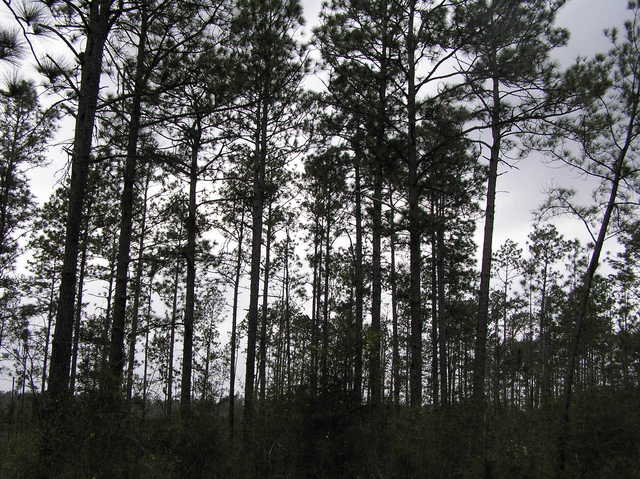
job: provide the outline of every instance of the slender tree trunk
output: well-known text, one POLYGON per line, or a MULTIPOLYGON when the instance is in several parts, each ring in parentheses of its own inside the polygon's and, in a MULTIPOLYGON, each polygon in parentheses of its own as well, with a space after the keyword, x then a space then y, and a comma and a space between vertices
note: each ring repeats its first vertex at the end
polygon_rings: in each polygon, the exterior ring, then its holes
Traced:
POLYGON ((265 263, 263 287, 262 315, 261 322, 259 353, 260 358, 259 365, 259 392, 260 400, 264 401, 266 397, 266 369, 267 343, 268 297, 269 287, 270 265, 270 254, 272 230, 272 204, 270 200, 268 206, 265 251, 265 263))
POLYGON ((237 325, 237 316, 239 288, 243 257, 244 222, 245 216, 245 206, 242 202, 242 209, 238 239, 238 248, 236 261, 234 285, 231 339, 231 353, 229 399, 229 410, 230 432, 231 439, 233 440, 235 427, 235 392, 236 370, 237 325))
POLYGON ((570 346, 569 361, 565 383, 563 403, 562 428, 559 451, 559 472, 558 477, 563 477, 566 465, 566 452, 570 420, 570 410, 572 398, 578 352, 589 307, 590 297, 593 282, 606 237, 609 224, 615 208, 620 184, 625 164, 625 159, 628 151, 631 146, 636 118, 637 106, 637 100, 633 107, 624 145, 616 161, 610 194, 587 270, 584 276, 580 293, 580 301, 575 319, 575 329, 570 346))
POLYGON ((136 275, 130 334, 126 383, 126 397, 129 402, 132 397, 133 381, 135 362, 136 344, 138 332, 138 325, 140 304, 140 300, 142 289, 142 279, 144 267, 144 261, 143 257, 144 251, 144 243, 146 235, 146 225, 147 209, 148 191, 151 174, 150 166, 145 181, 142 208, 142 215, 138 248, 138 259, 136 275))
POLYGON ((541 403, 542 407, 547 407, 549 404, 550 392, 549 386, 550 386, 548 371, 547 344, 547 332, 546 309, 547 281, 547 276, 548 262, 546 257, 543 272, 543 281, 541 293, 540 326, 541 361, 541 375, 540 379, 541 391, 541 403))
POLYGON ((112 312, 114 289, 114 284, 116 268, 116 253, 114 248, 113 251, 113 255, 109 261, 110 269, 109 274, 107 296, 107 301, 105 313, 102 337, 101 366, 100 365, 101 377, 100 386, 103 392, 106 392, 108 385, 108 373, 107 368, 110 349, 110 343, 109 339, 110 335, 112 316, 112 312))
POLYGON ((414 32, 415 0, 412 0, 409 5, 409 18, 407 36, 407 60, 408 64, 407 85, 408 143, 407 147, 409 223, 410 277, 409 302, 411 329, 410 342, 410 403, 412 407, 418 407, 422 405, 422 336, 423 326, 421 306, 421 229, 419 203, 418 166, 416 135, 416 96, 415 73, 415 52, 416 44, 414 32))
POLYGON ((16 154, 17 144, 17 130, 20 120, 18 117, 13 129, 14 131, 14 136, 10 150, 5 156, 5 161, 9 160, 2 178, 2 183, 0 197, 0 252, 4 253, 8 251, 7 245, 7 241, 9 234, 8 219, 9 197, 11 192, 15 167, 15 163, 13 160, 16 154))
POLYGON ((319 223, 319 217, 316 215, 316 227, 318 230, 314 231, 314 283, 313 288, 314 292, 312 306, 312 327, 311 350, 311 360, 310 383, 311 393, 314 397, 317 392, 317 377, 318 351, 319 353, 318 342, 317 325, 319 321, 320 299, 321 295, 320 291, 321 277, 322 247, 321 249, 322 228, 319 223))
POLYGON ((330 270, 330 260, 331 242, 330 238, 331 224, 329 207, 327 203, 326 208, 325 240, 324 277, 324 290, 322 334, 321 363, 321 388, 323 392, 327 392, 328 378, 328 359, 329 337, 329 306, 330 294, 329 290, 330 270))
POLYGON ((210 357, 211 339, 207 332, 206 342, 205 361, 205 365, 203 379, 203 383, 201 397, 201 401, 206 401, 207 397, 208 384, 209 380, 210 357))
POLYGON ((87 37, 81 65, 81 81, 75 125, 74 142, 71 165, 71 174, 68 209, 65 230, 65 248, 60 287, 59 302, 54 332, 48 390, 52 400, 59 401, 68 395, 74 313, 74 303, 79 242, 88 175, 95 117, 102 66, 103 49, 112 23, 112 0, 91 1, 89 8, 87 37))
POLYGON ((486 349, 491 267, 492 255, 492 247, 494 223, 496 190, 498 171, 498 167, 502 135, 500 123, 501 113, 501 104, 498 79, 492 79, 493 89, 492 126, 492 142, 489 167, 482 257, 481 261, 480 284, 476 333, 473 388, 475 402, 483 412, 485 399, 484 388, 486 369, 486 349))
POLYGON ((148 385, 148 363, 149 341, 149 335, 151 327, 152 298, 153 288, 153 281, 155 274, 155 269, 153 264, 152 269, 149 279, 149 287, 147 308, 144 353, 143 380, 142 395, 143 419, 145 418, 146 412, 148 385))
MULTIPOLYGON (((120 391, 125 360, 125 332, 128 277, 133 222, 134 190, 137 173, 138 154, 137 147, 140 128, 142 96, 144 87, 145 60, 147 49, 148 11, 143 0, 140 11, 141 19, 137 56, 134 88, 132 94, 132 106, 130 117, 127 145, 127 153, 124 170, 123 187, 120 205, 121 214, 118 247, 115 293, 114 299, 107 387, 107 393, 114 400, 120 397, 120 391)), ((127 382, 127 398, 130 395, 127 382)))
MULTIPOLYGON (((431 233, 430 237, 431 243, 431 258, 430 273, 431 293, 430 297, 432 314, 431 315, 431 343, 432 347, 431 370, 433 401, 434 405, 438 405, 440 401, 439 370, 439 353, 438 338, 439 334, 438 325, 438 303, 437 290, 438 286, 437 271, 437 245, 435 229, 431 233)), ((435 200, 431 200, 431 217, 435 219, 435 208, 434 204, 435 200)))
POLYGON ((289 265, 290 242, 289 230, 287 226, 286 235, 285 274, 285 317, 286 339, 286 366, 287 388, 287 399, 291 398, 292 379, 291 372, 291 329, 290 306, 290 288, 289 265))
POLYGON ((378 106, 376 132, 376 149, 373 179, 372 233, 371 315, 371 347, 369 361, 369 383, 371 390, 369 401, 374 408, 382 402, 382 386, 380 380, 381 363, 380 358, 382 333, 381 326, 382 269, 381 264, 382 212, 383 165, 385 151, 387 112, 387 57, 388 53, 387 42, 387 19, 385 18, 382 36, 382 48, 380 70, 380 81, 378 95, 378 106))
POLYGON ((85 226, 85 230, 83 235, 79 277, 74 322, 72 352, 70 378, 70 394, 73 395, 75 391, 77 372, 77 366, 81 320, 82 306, 85 274, 86 268, 88 244, 88 226, 85 226))
POLYGON ((362 205, 361 166, 361 152, 357 149, 354 159, 355 181, 355 209, 356 233, 354 278, 355 284, 355 343, 354 366, 354 389, 356 402, 360 403, 362 400, 362 377, 363 341, 362 337, 363 325, 363 304, 364 300, 363 265, 363 246, 362 205))
POLYGON ((201 136, 202 132, 199 117, 195 123, 193 130, 190 171, 188 216, 186 228, 187 237, 186 254, 186 261, 187 265, 184 322, 183 355, 181 390, 181 412, 184 417, 190 413, 191 399, 192 366, 193 356, 193 336, 195 301, 196 261, 197 219, 197 198, 198 164, 198 157, 201 144, 201 136))
POLYGON ((252 218, 252 248, 250 278, 250 296, 248 318, 247 345, 247 352, 245 373, 245 389, 244 420, 245 438, 247 439, 252 427, 254 411, 254 389, 257 328, 260 273, 261 245, 263 225, 265 175, 267 148, 266 134, 267 130, 267 105, 263 103, 258 109, 256 127, 259 132, 257 136, 254 168, 252 218))
MULTIPOLYGON (((169 350, 167 370, 168 374, 167 379, 167 404, 166 406, 167 414, 170 418, 172 412, 173 396, 173 381, 174 373, 173 362, 174 356, 175 336, 177 313, 177 305, 179 285, 180 266, 180 262, 179 258, 176 258, 176 264, 174 272, 174 276, 172 310, 170 333, 169 350)), ((179 238, 182 234, 182 229, 180 228, 179 238)), ((181 248, 179 245, 178 250, 181 248)))
MULTIPOLYGON (((45 339, 41 386, 41 392, 43 395, 46 389, 47 371, 49 347, 52 323, 55 312, 56 306, 54 302, 55 300, 55 289, 56 277, 54 271, 52 277, 49 295, 49 301, 47 317, 46 335, 45 339)), ((0 350, 1 348, 1 332, 0 334, 0 350)), ((55 272, 56 266, 54 262, 54 270, 55 272)))
POLYGON ((440 385, 441 390, 440 395, 440 399, 443 406, 448 405, 449 393, 449 379, 447 375, 448 371, 447 330, 447 310, 445 296, 444 259, 444 224, 442 224, 443 219, 441 216, 436 231, 437 250, 436 261, 436 265, 438 280, 437 290, 438 304, 438 329, 440 385))
POLYGON ((371 347, 369 361, 369 379, 371 391, 369 402, 374 407, 380 404, 382 400, 382 390, 380 382, 380 376, 381 366, 380 362, 381 340, 382 333, 381 328, 381 299, 382 289, 381 258, 382 202, 382 169, 379 162, 375 167, 376 171, 374 178, 372 218, 372 286, 371 309, 371 324, 370 328, 371 338, 371 347))
POLYGON ((400 402, 400 358, 399 349, 398 326, 397 276, 396 269, 396 244, 395 221, 394 222, 395 212, 391 187, 389 193, 389 201, 392 209, 390 213, 390 244, 391 266, 390 278, 391 288, 392 324, 392 373, 393 395, 393 402, 397 407, 400 402))

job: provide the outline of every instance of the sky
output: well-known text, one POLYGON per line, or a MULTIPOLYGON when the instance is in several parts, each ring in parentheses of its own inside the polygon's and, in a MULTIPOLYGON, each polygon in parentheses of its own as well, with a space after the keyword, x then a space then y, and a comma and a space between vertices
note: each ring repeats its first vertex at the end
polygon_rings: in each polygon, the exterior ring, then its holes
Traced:
MULTIPOLYGON (((531 214, 544 200, 546 190, 552 186, 574 187, 582 192, 582 198, 588 201, 592 185, 574 171, 551 164, 539 155, 532 155, 517 164, 515 169, 504 169, 498 181, 498 191, 494 243, 495 250, 505 239, 512 239, 523 246, 531 227, 531 214)), ((627 0, 570 0, 559 14, 557 23, 571 32, 570 40, 567 46, 556 51, 553 58, 563 66, 568 66, 579 56, 590 56, 598 52, 606 52, 610 46, 602 31, 612 26, 621 26, 627 16, 627 0)), ((33 192, 40 203, 45 202, 61 175, 66 159, 59 149, 53 149, 50 164, 45 167, 32 170, 31 175, 33 192)), ((558 218, 553 221, 565 236, 586 239, 586 232, 581 224, 569 218, 558 218)), ((321 5, 320 0, 302 0, 306 22, 306 35, 317 23, 321 5)), ((58 141, 63 141, 72 134, 72 120, 66 119, 57 136, 58 141)), ((479 219, 475 242, 481 246, 482 219, 479 219)), ((0 378, 0 389, 6 389, 8 377, 0 378)), ((243 377, 242 359, 237 376, 243 377)))

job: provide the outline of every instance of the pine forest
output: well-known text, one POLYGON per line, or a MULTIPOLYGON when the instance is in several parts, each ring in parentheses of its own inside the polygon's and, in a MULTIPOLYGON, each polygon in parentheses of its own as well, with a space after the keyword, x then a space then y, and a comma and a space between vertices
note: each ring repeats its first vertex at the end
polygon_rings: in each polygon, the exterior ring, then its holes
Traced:
POLYGON ((609 0, 2 0, 0 22, 0 478, 302 478, 317 479, 502 478, 561 479, 640 478, 640 1, 609 0), (619 22, 585 33, 580 25, 608 10, 620 12, 619 22), (575 35, 582 39, 571 55, 565 53, 575 35))

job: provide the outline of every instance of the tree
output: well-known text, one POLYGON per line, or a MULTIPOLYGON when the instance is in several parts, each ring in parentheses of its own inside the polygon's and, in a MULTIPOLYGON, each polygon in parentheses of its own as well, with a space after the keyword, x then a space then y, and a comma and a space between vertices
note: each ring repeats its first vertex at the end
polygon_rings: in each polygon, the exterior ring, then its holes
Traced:
POLYGON ((11 77, 0 92, 3 100, 0 118, 5 127, 0 134, 0 275, 4 279, 11 268, 19 250, 16 240, 17 233, 25 224, 30 216, 33 204, 26 173, 29 168, 44 165, 47 143, 54 132, 58 114, 55 108, 45 111, 41 110, 35 85, 31 82, 11 77))
POLYGON ((564 4, 564 0, 534 0, 516 3, 500 0, 490 2, 470 3, 468 8, 458 11, 467 19, 467 27, 470 32, 464 51, 470 58, 472 67, 465 71, 469 92, 465 98, 479 102, 479 106, 473 115, 490 131, 491 139, 482 145, 488 150, 489 167, 487 183, 476 341, 474 364, 474 397, 479 406, 483 409, 486 354, 487 322, 489 300, 493 234, 495 213, 496 191, 499 166, 513 146, 512 138, 519 134, 519 129, 528 119, 540 117, 545 104, 538 95, 553 78, 554 65, 547 59, 550 51, 566 42, 567 34, 564 30, 552 27, 557 10, 564 4))
MULTIPOLYGON (((57 311, 55 325, 48 392, 55 402, 65 398, 69 391, 69 375, 71 355, 75 289, 81 220, 87 185, 93 135, 93 130, 99 92, 105 43, 111 29, 121 12, 114 4, 114 0, 93 0, 87 3, 65 0, 46 7, 34 3, 34 8, 25 8, 21 11, 13 9, 10 2, 5 2, 24 32, 26 40, 30 42, 30 35, 46 31, 55 35, 69 48, 80 68, 80 86, 71 85, 78 99, 75 115, 75 128, 71 161, 71 177, 65 239, 65 249, 60 288, 60 306, 57 311), (78 52, 72 40, 85 42, 84 51, 78 52), (61 27, 48 20, 47 14, 60 21, 61 27), (80 33, 67 36, 67 30, 80 33)), ((49 56, 48 63, 38 61, 41 72, 64 73, 59 63, 49 56)))
POLYGON ((397 70, 394 65, 397 60, 395 49, 398 33, 394 27, 398 9, 395 4, 382 1, 366 3, 334 0, 323 13, 323 26, 315 32, 326 64, 331 69, 332 80, 329 86, 337 109, 346 115, 347 131, 340 134, 347 135, 349 146, 353 151, 354 167, 356 178, 356 251, 356 300, 355 397, 359 400, 361 396, 362 314, 363 290, 360 203, 361 194, 360 175, 365 169, 373 187, 371 216, 372 246, 371 288, 371 314, 369 372, 371 391, 370 402, 377 406, 382 400, 381 367, 380 363, 382 275, 381 257, 383 185, 383 168, 388 152, 387 143, 390 115, 390 92, 397 70))
POLYGON ((559 449, 559 460, 558 467, 561 474, 566 468, 566 440, 569 424, 577 355, 589 309, 591 291, 605 241, 609 235, 610 226, 618 219, 629 213, 637 203, 633 201, 634 190, 625 189, 626 184, 637 180, 637 163, 638 139, 640 135, 639 115, 640 111, 640 68, 638 43, 640 39, 640 7, 631 1, 632 18, 625 23, 624 37, 620 42, 616 29, 606 32, 613 45, 606 57, 599 55, 589 63, 580 62, 566 73, 566 89, 585 92, 584 85, 591 86, 593 81, 592 75, 594 71, 604 73, 609 87, 604 90, 594 89, 583 96, 585 103, 581 111, 552 125, 558 142, 546 147, 552 156, 599 180, 600 185, 596 193, 604 200, 596 207, 585 208, 574 205, 571 191, 560 189, 551 192, 551 197, 545 209, 549 212, 569 212, 577 215, 587 227, 593 244, 588 266, 580 283, 579 301, 574 318, 575 327, 572 337, 564 389, 563 432, 559 449), (572 153, 571 147, 578 148, 578 153, 572 153))
MULTIPOLYGON (((127 35, 131 35, 133 30, 137 34, 136 55, 134 66, 126 65, 120 76, 130 76, 127 95, 131 97, 128 106, 128 129, 126 143, 126 157, 123 175, 123 187, 120 204, 121 216, 112 324, 110 358, 110 395, 116 395, 122 381, 122 373, 125 360, 124 351, 124 335, 128 274, 133 218, 134 186, 138 172, 138 144, 143 118, 143 102, 151 96, 150 85, 156 72, 168 58, 175 59, 181 50, 188 50, 192 55, 194 38, 204 34, 204 29, 214 21, 208 10, 217 11, 224 2, 221 1, 205 9, 202 5, 194 4, 179 12, 172 10, 170 3, 141 0, 133 14, 129 13, 127 35), (131 68, 133 73, 127 72, 127 68, 131 68)), ((165 75, 153 92, 154 96, 177 85, 186 85, 181 79, 165 75)))
POLYGON ((248 140, 253 146, 252 211, 252 240, 249 301, 245 387, 245 432, 249 433, 253 418, 256 345, 258 318, 260 264, 267 163, 277 149, 277 143, 291 128, 295 128, 297 114, 291 111, 292 105, 297 101, 299 84, 305 69, 305 63, 292 36, 295 28, 303 22, 301 8, 298 0, 276 0, 264 3, 251 0, 244 0, 238 3, 238 14, 233 22, 239 48, 245 49, 246 55, 243 72, 246 82, 245 94, 249 108, 241 113, 240 120, 248 131, 248 140))
POLYGON ((567 247, 563 239, 554 226, 548 225, 535 225, 533 230, 529 237, 529 249, 531 257, 529 261, 529 270, 533 272, 537 288, 540 293, 539 320, 539 344, 540 368, 538 382, 540 389, 540 402, 544 408, 548 406, 551 395, 550 372, 549 362, 551 337, 550 332, 551 326, 548 313, 548 297, 558 275, 554 270, 554 265, 566 255, 567 247))

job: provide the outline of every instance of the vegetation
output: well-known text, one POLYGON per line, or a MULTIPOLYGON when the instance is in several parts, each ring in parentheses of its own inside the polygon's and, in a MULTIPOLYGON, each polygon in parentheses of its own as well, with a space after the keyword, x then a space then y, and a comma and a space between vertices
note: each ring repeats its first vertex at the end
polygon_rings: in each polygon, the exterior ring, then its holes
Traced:
POLYGON ((10 75, 0 91, 0 354, 0 477, 121 478, 418 478, 638 478, 640 438, 640 4, 630 2, 624 31, 608 30, 609 51, 562 66, 551 60, 554 51, 568 42, 569 33, 554 24, 565 0, 332 0, 327 2, 307 39, 300 0, 125 0, 5 0, 0 39, 0 61, 5 70, 35 64, 31 78, 10 75), (554 186, 532 218, 526 243, 496 240, 501 174, 515 163, 541 157, 590 178, 582 192, 554 186), (51 176, 65 157, 67 162, 53 191, 39 205, 31 194, 42 171, 51 176), (562 234, 557 220, 568 214, 586 229, 587 242, 562 234), (57 128, 70 142, 53 141, 57 128))

